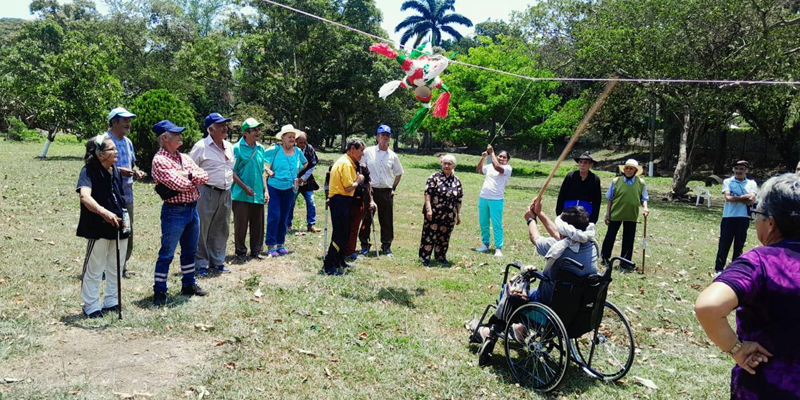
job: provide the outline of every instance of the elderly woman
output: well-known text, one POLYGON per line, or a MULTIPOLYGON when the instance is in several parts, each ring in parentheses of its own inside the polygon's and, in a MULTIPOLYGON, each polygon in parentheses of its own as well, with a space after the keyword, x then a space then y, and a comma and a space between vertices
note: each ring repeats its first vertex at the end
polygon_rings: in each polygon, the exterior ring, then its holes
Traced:
POLYGON ((441 157, 442 170, 431 175, 427 181, 425 191, 425 201, 423 210, 424 216, 419 256, 424 266, 429 266, 431 254, 434 250, 436 260, 445 265, 449 264, 446 258, 451 233, 455 225, 461 224, 460 213, 463 194, 461 181, 455 176, 456 159, 452 154, 441 157))
POLYGON ((122 179, 119 171, 114 165, 117 159, 117 150, 112 139, 104 135, 98 135, 86 143, 85 164, 80 173, 76 189, 80 198, 80 217, 76 235, 88 239, 87 250, 82 274, 81 297, 84 303, 83 312, 89 318, 103 317, 104 312, 117 311, 119 306, 118 299, 117 272, 116 266, 117 258, 115 241, 119 237, 120 260, 124 263, 128 236, 130 232, 127 222, 122 179), (103 272, 106 278, 103 301, 98 300, 103 272))
POLYGON ((490 238, 490 222, 494 232, 495 256, 502 257, 502 250, 504 239, 502 221, 504 206, 504 191, 512 172, 512 168, 508 163, 510 159, 508 152, 502 151, 496 154, 492 146, 488 145, 476 168, 477 172, 486 175, 480 194, 478 206, 481 235, 483 245, 475 250, 479 252, 489 252, 490 238), (488 156, 491 165, 483 165, 488 156))
POLYGON ((269 199, 265 185, 264 167, 267 160, 264 147, 260 144, 262 123, 253 118, 248 118, 243 123, 241 128, 243 135, 233 147, 235 162, 233 169, 233 179, 235 183, 232 189, 232 209, 234 216, 234 234, 235 252, 238 260, 245 262, 248 250, 245 243, 248 227, 250 231, 250 253, 253 258, 263 259, 263 255, 261 254, 264 242, 264 228, 265 218, 264 205, 269 199))
POLYGON ((295 146, 296 134, 303 132, 296 129, 290 124, 283 126, 275 137, 282 142, 265 151, 266 158, 270 164, 269 178, 267 183, 269 200, 268 201, 266 241, 269 257, 277 257, 290 253, 284 246, 286 233, 291 217, 292 206, 295 201, 299 186, 298 172, 307 165, 307 160, 302 151, 295 146))
POLYGON ((800 329, 800 177, 796 174, 785 174, 770 179, 764 184, 759 194, 760 202, 753 214, 757 236, 763 246, 757 247, 734 260, 699 296, 695 305, 696 316, 710 339, 723 351, 731 355, 737 365, 732 369, 731 399, 777 399, 800 398, 800 349, 796 338, 800 329), (736 309, 736 333, 729 324, 727 316, 736 309))

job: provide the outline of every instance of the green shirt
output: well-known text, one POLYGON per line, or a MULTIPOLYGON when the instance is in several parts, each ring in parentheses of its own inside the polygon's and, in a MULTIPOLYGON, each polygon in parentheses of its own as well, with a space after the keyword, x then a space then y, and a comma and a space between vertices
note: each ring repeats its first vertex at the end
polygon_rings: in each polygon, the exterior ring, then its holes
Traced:
POLYGON ((641 178, 637 176, 633 185, 626 184, 623 182, 618 182, 620 177, 614 178, 614 190, 611 209, 611 214, 610 219, 613 221, 625 221, 634 222, 638 221, 639 210, 642 200, 642 195, 645 187, 645 183, 641 178))
POLYGON ((243 136, 233 147, 233 151, 235 162, 233 172, 237 174, 241 181, 253 190, 254 196, 247 195, 242 187, 235 183, 232 188, 232 200, 237 201, 260 204, 264 204, 264 184, 263 180, 264 170, 264 166, 267 160, 265 149, 261 144, 257 142, 254 147, 249 146, 243 136))

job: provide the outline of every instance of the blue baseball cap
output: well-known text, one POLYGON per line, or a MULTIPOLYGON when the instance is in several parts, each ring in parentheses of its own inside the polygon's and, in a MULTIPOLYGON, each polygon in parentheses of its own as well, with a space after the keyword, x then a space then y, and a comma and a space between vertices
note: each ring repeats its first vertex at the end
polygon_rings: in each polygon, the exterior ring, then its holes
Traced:
POLYGON ((154 125, 151 130, 158 135, 165 133, 163 132, 182 133, 185 129, 185 127, 181 127, 176 125, 172 122, 168 120, 162 120, 154 125))
POLYGON ((116 107, 110 111, 106 119, 110 122, 113 118, 117 116, 125 118, 136 118, 137 116, 126 109, 122 107, 116 107))
POLYGON ((377 130, 377 134, 386 133, 392 134, 391 133, 391 128, 387 125, 380 125, 377 130))
POLYGON ((205 119, 205 127, 207 128, 214 123, 230 122, 231 120, 230 118, 226 118, 221 115, 222 114, 216 113, 210 113, 205 119))

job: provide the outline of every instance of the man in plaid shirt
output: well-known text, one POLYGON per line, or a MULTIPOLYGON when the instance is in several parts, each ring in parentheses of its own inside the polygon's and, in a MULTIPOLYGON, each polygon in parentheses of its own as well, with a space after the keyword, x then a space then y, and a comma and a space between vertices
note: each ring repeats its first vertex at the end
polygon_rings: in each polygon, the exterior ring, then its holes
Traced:
POLYGON ((152 175, 157 184, 162 184, 173 192, 161 196, 164 200, 161 215, 161 225, 162 229, 161 246, 155 268, 153 305, 158 306, 166 305, 167 281, 168 274, 178 242, 181 246, 180 260, 182 276, 182 295, 191 296, 204 296, 209 293, 195 283, 195 259, 200 230, 198 213, 196 209, 197 201, 200 196, 198 186, 206 183, 209 178, 207 173, 196 165, 189 156, 179 153, 178 149, 182 144, 181 134, 185 128, 177 126, 169 120, 163 120, 153 126, 152 130, 159 136, 161 148, 153 158, 152 175))

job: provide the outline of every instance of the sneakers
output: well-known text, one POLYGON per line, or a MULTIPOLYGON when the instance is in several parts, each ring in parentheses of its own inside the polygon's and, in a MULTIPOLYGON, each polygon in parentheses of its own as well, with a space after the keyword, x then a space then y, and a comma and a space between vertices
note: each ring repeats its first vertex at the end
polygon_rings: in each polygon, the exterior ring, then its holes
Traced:
POLYGON ((86 315, 85 311, 84 313, 85 317, 91 319, 101 318, 104 317, 103 311, 101 310, 99 310, 86 315))
POLYGON ((427 260, 421 259, 421 262, 424 267, 429 267, 430 265, 430 260, 427 260))
POLYGON ((166 304, 167 297, 166 293, 163 293, 155 292, 153 296, 153 305, 157 307, 165 306, 166 304))
POLYGON ((496 249, 494 253, 494 256, 497 257, 503 257, 503 253, 502 253, 501 249, 496 249))
POLYGON ((231 271, 225 264, 215 267, 216 269, 219 273, 231 273, 231 271))
POLYGON ((349 268, 353 268, 355 267, 351 264, 347 264, 349 263, 342 261, 341 265, 340 263, 340 268, 345 269, 349 268))
POLYGON ((362 246, 361 250, 357 252, 359 253, 357 254, 363 255, 367 255, 369 252, 371 246, 369 245, 365 246, 362 246))
POLYGON ((386 249, 381 252, 381 254, 389 258, 393 258, 394 256, 391 250, 390 249, 386 249))
POLYGON ((312 225, 308 227, 308 232, 315 233, 321 232, 322 230, 312 225))
POLYGON ((196 276, 200 278, 204 278, 209 276, 209 273, 208 268, 198 268, 196 271, 196 276))
POLYGON ((289 254, 289 251, 283 247, 279 247, 277 250, 277 252, 279 256, 283 256, 289 254))
POLYGON ((248 260, 248 258, 246 254, 242 254, 240 255, 236 255, 234 259, 234 262, 240 264, 246 263, 248 260))
POLYGON ((280 255, 276 249, 272 249, 268 251, 267 255, 271 258, 275 258, 280 257, 280 255))
POLYGON ((349 257, 347 257, 351 259, 351 261, 357 261, 358 259, 358 253, 354 253, 349 257))
POLYGON ((186 286, 182 288, 181 293, 181 295, 188 296, 204 296, 208 295, 208 292, 203 289, 202 289, 199 285, 195 284, 191 286, 186 286))
POLYGON ((266 256, 260 252, 256 253, 252 253, 250 256, 251 258, 259 260, 263 260, 266 259, 266 256))
POLYGON ((485 244, 480 247, 475 249, 475 251, 480 252, 487 252, 491 249, 486 245, 485 244))
POLYGON ((713 275, 713 279, 715 279, 721 275, 722 271, 723 270, 715 270, 715 271, 713 275))

